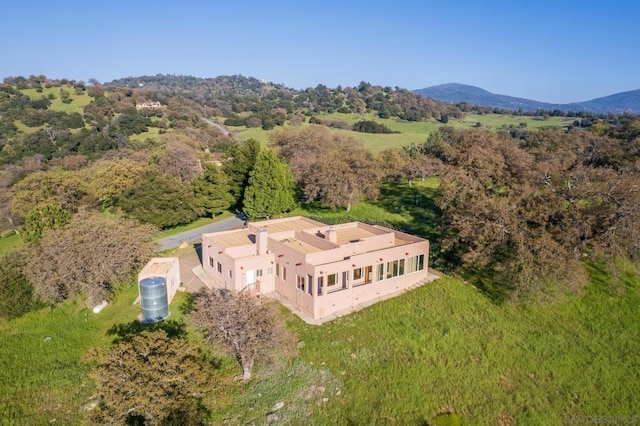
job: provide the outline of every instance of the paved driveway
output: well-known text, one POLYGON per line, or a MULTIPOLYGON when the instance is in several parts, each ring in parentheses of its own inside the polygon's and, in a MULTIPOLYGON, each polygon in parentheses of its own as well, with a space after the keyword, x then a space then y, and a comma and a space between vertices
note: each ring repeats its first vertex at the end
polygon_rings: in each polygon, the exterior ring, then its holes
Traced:
POLYGON ((224 231, 243 228, 244 224, 244 220, 239 216, 235 216, 207 225, 188 231, 187 231, 159 240, 160 247, 159 251, 163 251, 179 247, 182 243, 191 243, 199 241, 204 233, 224 231))

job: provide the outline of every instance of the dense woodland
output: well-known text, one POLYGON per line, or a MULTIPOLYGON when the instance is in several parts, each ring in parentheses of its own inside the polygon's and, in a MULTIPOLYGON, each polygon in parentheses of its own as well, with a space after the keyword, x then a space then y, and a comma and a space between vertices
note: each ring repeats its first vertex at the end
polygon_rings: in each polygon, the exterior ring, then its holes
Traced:
MULTIPOLYGON (((202 79, 161 75, 119 80, 106 84, 47 79, 43 76, 6 78, 0 89, 0 231, 3 236, 18 234, 24 244, 0 257, 0 317, 11 319, 37 308, 82 296, 89 307, 114 296, 118 286, 154 253, 153 232, 228 211, 245 213, 251 221, 287 214, 301 204, 348 212, 355 205, 378 198, 384 186, 409 185, 428 177, 438 177, 440 184, 433 208, 438 216, 430 260, 437 268, 461 275, 495 302, 549 298, 560 292, 580 292, 587 281, 585 265, 601 264, 614 273, 619 259, 636 263, 640 255, 640 117, 630 116, 591 116, 576 114, 574 124, 564 129, 529 130, 522 126, 491 131, 484 129, 457 130, 447 125, 424 135, 423 141, 373 154, 358 137, 358 132, 391 133, 385 125, 367 120, 349 126, 343 120, 322 118, 323 114, 374 111, 377 116, 407 122, 437 119, 442 125, 469 112, 485 113, 497 111, 441 103, 399 88, 373 86, 364 82, 356 87, 294 89, 241 76, 202 79), (275 129, 266 147, 254 140, 236 141, 223 125, 275 129), (160 102, 160 107, 135 108, 146 102, 160 102)), ((162 356, 173 350, 186 368, 178 372, 188 380, 200 380, 205 369, 197 352, 180 334, 178 344, 157 330, 124 339, 95 356, 101 366, 93 372, 103 397, 118 401, 123 389, 112 386, 111 375, 134 374, 140 368, 136 357, 120 362, 119 353, 136 344, 162 356)), ((206 306, 231 306, 230 294, 209 295, 198 299, 191 317, 209 342, 220 342, 237 330, 216 334, 216 330, 259 317, 270 330, 277 316, 271 310, 243 299, 248 316, 217 326, 206 306)), ((243 368, 245 378, 250 378, 254 359, 287 336, 257 333, 242 352, 232 345, 230 352, 243 368)), ((155 415, 168 421, 179 413, 204 414, 190 400, 193 388, 173 389, 186 405, 146 408, 138 414, 148 420, 155 415)), ((103 421, 131 420, 128 413, 106 404, 96 416, 103 421)), ((158 379, 155 369, 147 369, 139 379, 144 387, 158 379)), ((412 232, 411 225, 385 223, 412 232)))

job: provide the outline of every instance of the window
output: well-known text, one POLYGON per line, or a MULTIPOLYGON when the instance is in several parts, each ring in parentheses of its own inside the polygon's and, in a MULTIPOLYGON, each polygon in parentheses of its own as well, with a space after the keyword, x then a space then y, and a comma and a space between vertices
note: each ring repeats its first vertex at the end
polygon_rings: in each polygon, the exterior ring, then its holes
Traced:
POLYGON ((212 268, 214 265, 214 261, 212 257, 209 257, 209 263, 212 268))
POLYGON ((286 267, 283 266, 282 269, 282 279, 285 280, 286 280, 286 271, 287 273, 286 267))
POLYGON ((408 261, 407 272, 410 273, 423 270, 424 268, 424 254, 420 254, 409 258, 408 261))
POLYGON ((388 279, 392 278, 397 275, 397 261, 390 261, 392 262, 387 262, 387 271, 386 278, 388 279), (396 272, 394 276, 394 269, 393 271, 394 266, 395 264, 396 272))
POLYGON ((387 262, 387 279, 393 278, 398 276, 400 275, 404 275, 404 270, 405 262, 404 258, 399 260, 391 261, 392 262, 387 262))
POLYGON ((216 262, 216 266, 218 273, 222 273, 222 264, 220 262, 216 262))
POLYGON ((268 269, 267 267, 267 275, 273 275, 273 267, 269 267, 268 269))
POLYGON ((305 277, 300 275, 296 275, 296 284, 298 289, 304 292, 305 290, 305 277))
POLYGON ((382 281, 384 278, 384 264, 378 264, 376 270, 376 281, 382 281))
POLYGON ((232 270, 230 269, 229 268, 228 274, 229 278, 233 278, 232 270))
POLYGON ((263 276, 263 272, 262 269, 258 269, 257 271, 256 269, 256 277, 261 277, 263 276))
POLYGON ((372 281, 372 274, 373 268, 371 265, 364 267, 364 283, 371 283, 372 281))
POLYGON ((313 278, 311 275, 307 275, 307 284, 308 282, 307 288, 308 294, 313 295, 313 288, 312 290, 313 284, 313 278))
POLYGON ((280 276, 280 265, 278 264, 276 264, 276 276, 280 277, 278 276, 280 276))
POLYGON ((336 287, 338 283, 338 274, 336 273, 331 274, 327 275, 327 288, 328 290, 332 289, 336 287))
POLYGON ((357 268, 353 269, 353 279, 354 281, 363 279, 362 278, 362 268, 357 268))
POLYGON ((323 278, 325 277, 318 277, 317 283, 318 287, 318 295, 322 295, 323 293, 324 280, 323 278))

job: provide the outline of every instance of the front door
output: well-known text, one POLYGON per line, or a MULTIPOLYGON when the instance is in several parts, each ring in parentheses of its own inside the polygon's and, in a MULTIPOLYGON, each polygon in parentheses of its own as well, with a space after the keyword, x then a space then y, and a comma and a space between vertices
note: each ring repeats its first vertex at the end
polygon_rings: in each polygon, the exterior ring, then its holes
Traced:
POLYGON ((250 289, 252 288, 254 283, 255 283, 254 271, 252 270, 248 270, 245 275, 246 279, 245 285, 250 289))

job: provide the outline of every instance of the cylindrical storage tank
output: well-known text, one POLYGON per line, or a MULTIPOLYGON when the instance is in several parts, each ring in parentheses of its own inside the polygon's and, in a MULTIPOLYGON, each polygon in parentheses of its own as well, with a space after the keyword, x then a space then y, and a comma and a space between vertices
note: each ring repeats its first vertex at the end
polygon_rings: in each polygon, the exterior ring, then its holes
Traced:
POLYGON ((144 321, 155 322, 164 320, 169 316, 169 312, 167 292, 166 281, 165 277, 150 277, 142 279, 139 283, 140 291, 140 300, 142 311, 144 321))

